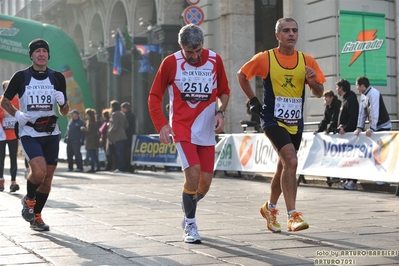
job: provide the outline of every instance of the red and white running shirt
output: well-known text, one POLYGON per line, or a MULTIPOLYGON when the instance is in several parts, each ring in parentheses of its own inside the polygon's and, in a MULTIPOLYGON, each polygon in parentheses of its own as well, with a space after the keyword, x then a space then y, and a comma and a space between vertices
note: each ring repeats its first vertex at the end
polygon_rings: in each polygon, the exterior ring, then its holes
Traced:
POLYGON ((148 100, 150 115, 156 129, 159 132, 162 127, 168 124, 168 122, 162 111, 162 101, 166 88, 169 92, 169 123, 176 135, 174 138, 174 142, 187 141, 197 145, 210 146, 215 144, 214 122, 216 103, 216 98, 223 94, 229 95, 230 91, 223 63, 221 57, 214 52, 207 49, 203 49, 200 61, 196 65, 192 65, 184 58, 182 50, 166 57, 161 64, 159 68, 151 88, 148 100))

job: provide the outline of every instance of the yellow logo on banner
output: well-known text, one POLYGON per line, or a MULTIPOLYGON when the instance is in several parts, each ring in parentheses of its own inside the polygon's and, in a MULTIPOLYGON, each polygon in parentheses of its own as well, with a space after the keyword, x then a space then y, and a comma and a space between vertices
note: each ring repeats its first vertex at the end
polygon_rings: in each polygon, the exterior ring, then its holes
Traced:
POLYGON ((373 153, 374 160, 376 164, 376 165, 380 165, 384 164, 390 157, 390 163, 388 160, 389 166, 387 170, 388 175, 393 175, 398 159, 398 152, 394 152, 399 149, 399 140, 397 137, 398 133, 393 133, 395 134, 390 134, 390 136, 381 137, 377 142, 377 146, 374 148, 373 153), (390 156, 388 155, 393 154, 390 156))

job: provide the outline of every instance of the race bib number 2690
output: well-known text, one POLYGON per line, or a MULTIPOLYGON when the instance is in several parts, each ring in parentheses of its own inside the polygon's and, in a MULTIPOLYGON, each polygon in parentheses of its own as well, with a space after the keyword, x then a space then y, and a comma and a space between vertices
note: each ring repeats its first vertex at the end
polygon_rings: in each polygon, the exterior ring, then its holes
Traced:
POLYGON ((274 115, 277 120, 283 122, 284 124, 291 125, 297 125, 299 121, 302 117, 302 98, 295 98, 283 97, 280 96, 276 97, 275 102, 274 115))

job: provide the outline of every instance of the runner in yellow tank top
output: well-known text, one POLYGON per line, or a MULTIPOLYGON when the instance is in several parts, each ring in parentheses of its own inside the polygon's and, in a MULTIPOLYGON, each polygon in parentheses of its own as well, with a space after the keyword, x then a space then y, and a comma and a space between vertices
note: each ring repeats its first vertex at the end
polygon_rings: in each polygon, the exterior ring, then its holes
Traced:
POLYGON ((283 193, 286 205, 288 217, 287 222, 287 231, 294 231, 306 229, 310 226, 302 218, 302 213, 296 211, 295 205, 297 188, 296 180, 297 157, 296 152, 299 148, 301 142, 303 127, 303 108, 305 97, 305 84, 308 84, 312 94, 319 98, 322 96, 324 89, 323 85, 325 78, 317 63, 311 56, 295 50, 295 46, 298 38, 298 23, 292 18, 280 18, 276 24, 275 35, 279 44, 277 48, 257 54, 240 69, 237 74, 238 81, 242 89, 250 100, 251 112, 259 115, 262 119, 262 127, 266 135, 270 140, 278 153, 279 158, 276 172, 271 183, 271 192, 269 200, 260 209, 261 214, 267 221, 267 228, 273 232, 281 232, 280 224, 276 220, 278 212, 276 205, 281 193, 283 193), (263 98, 264 102, 263 106, 253 92, 249 80, 255 76, 263 77, 264 93, 263 98))

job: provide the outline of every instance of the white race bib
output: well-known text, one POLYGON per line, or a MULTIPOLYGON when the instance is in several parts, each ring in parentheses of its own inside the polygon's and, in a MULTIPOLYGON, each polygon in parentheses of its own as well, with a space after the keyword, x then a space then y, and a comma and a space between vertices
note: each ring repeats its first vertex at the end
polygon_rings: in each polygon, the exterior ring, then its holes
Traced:
POLYGON ((41 84, 39 85, 28 85, 25 87, 25 91, 26 95, 25 97, 27 106, 27 110, 28 112, 33 111, 49 111, 53 110, 54 96, 54 86, 50 84, 41 84))
POLYGON ((180 90, 182 99, 188 101, 207 101, 211 99, 212 91, 212 78, 213 76, 211 70, 187 70, 182 72, 180 90))
POLYGON ((15 123, 17 122, 16 118, 8 114, 6 114, 2 121, 2 127, 5 129, 14 129, 15 123))
POLYGON ((274 117, 279 121, 289 126, 298 125, 299 121, 302 117, 302 98, 294 98, 278 96, 275 99, 274 117))

